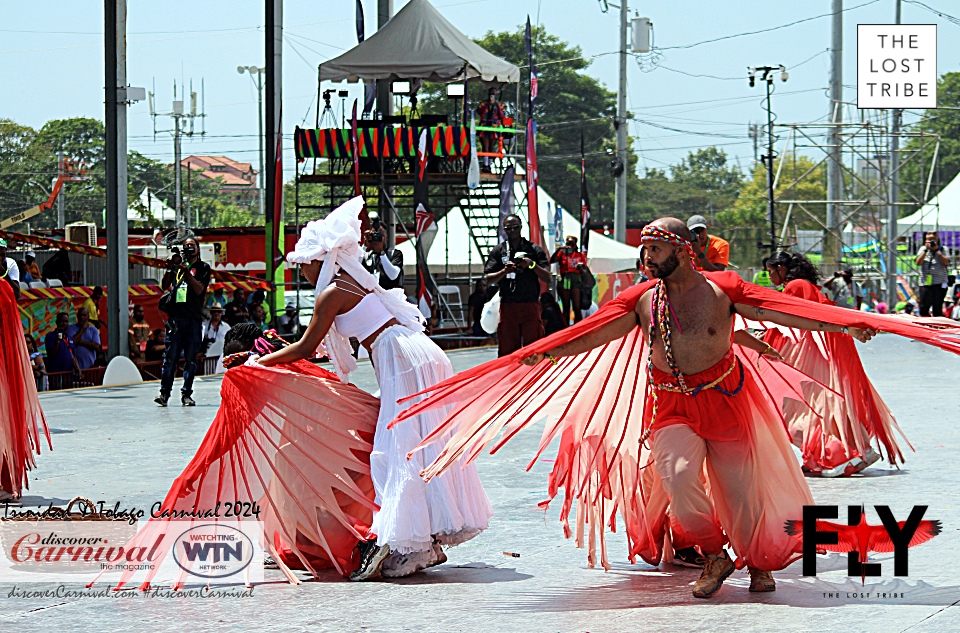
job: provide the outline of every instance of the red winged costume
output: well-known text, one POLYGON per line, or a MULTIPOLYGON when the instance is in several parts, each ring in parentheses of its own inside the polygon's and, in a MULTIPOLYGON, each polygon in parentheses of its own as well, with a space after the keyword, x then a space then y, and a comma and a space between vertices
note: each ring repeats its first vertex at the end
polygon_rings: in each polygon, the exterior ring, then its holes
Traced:
MULTIPOLYGON (((904 460, 894 434, 898 433, 906 440, 895 419, 864 371, 854 340, 849 336, 837 333, 803 331, 775 326, 764 335, 764 341, 781 352, 786 362, 845 396, 843 400, 823 398, 820 394, 810 393, 807 400, 821 415, 812 415, 807 406, 794 400, 784 405, 788 432, 795 444, 802 449, 804 467, 814 472, 828 471, 849 462, 848 471, 855 471, 855 462, 865 466, 870 450, 871 439, 875 438, 882 446, 888 461, 894 465, 904 460)), ((814 284, 804 279, 796 279, 787 283, 783 291, 785 295, 798 297, 824 305, 834 305, 814 284)))
MULTIPOLYGON (((556 437, 561 443, 549 481, 549 499, 566 490, 560 517, 567 536, 575 531, 577 547, 589 547, 589 561, 594 563, 598 541, 604 567, 608 566, 604 549, 604 525, 614 532, 618 513, 627 534, 630 560, 638 556, 656 566, 662 557, 669 502, 645 441, 650 421, 651 390, 644 374, 647 351, 640 328, 589 352, 530 367, 519 363, 520 359, 556 348, 634 311, 639 298, 656 285, 653 280, 628 289, 588 319, 506 356, 467 370, 423 392, 431 395, 407 408, 392 424, 434 407, 453 406, 444 423, 422 442, 421 447, 453 431, 438 457, 422 474, 427 478, 439 475, 464 455, 473 460, 490 444, 493 453, 523 428, 546 418, 540 446, 530 466, 556 437), (570 527, 569 517, 575 499, 577 503, 574 529, 570 527)), ((745 564, 763 570, 781 569, 800 556, 800 545, 782 530, 786 520, 800 518, 802 505, 813 503, 774 404, 782 395, 754 374, 750 363, 739 363, 744 374, 739 392, 736 364, 727 359, 718 364, 717 376, 703 376, 721 389, 705 389, 682 406, 710 432, 710 421, 747 420, 737 428, 720 429, 745 436, 762 512, 751 534, 728 534, 741 569, 745 564)), ((734 272, 705 272, 705 276, 734 302, 838 325, 893 332, 960 354, 960 326, 926 325, 891 316, 873 315, 815 303, 743 282, 734 272)), ((723 526, 737 520, 740 509, 735 498, 724 498, 709 466, 706 470, 711 499, 723 526)), ((777 370, 785 383, 810 379, 785 374, 791 370, 782 364, 777 370)), ((670 411, 659 411, 656 425, 667 424, 670 411)))
POLYGON ((0 331, 3 343, 0 347, 0 494, 7 493, 19 498, 23 490, 28 487, 27 471, 35 468, 34 453, 40 453, 40 428, 42 427, 48 447, 52 449, 49 431, 40 405, 16 300, 12 288, 5 280, 0 280, 0 331))

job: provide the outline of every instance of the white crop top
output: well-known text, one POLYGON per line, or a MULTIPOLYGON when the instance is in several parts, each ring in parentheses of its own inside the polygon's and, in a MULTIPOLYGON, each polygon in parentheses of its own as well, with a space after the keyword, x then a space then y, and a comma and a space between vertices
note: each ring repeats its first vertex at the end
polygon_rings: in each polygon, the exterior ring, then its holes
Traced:
POLYGON ((344 314, 336 316, 334 320, 338 332, 345 337, 354 337, 362 342, 374 333, 386 323, 394 318, 374 292, 365 295, 356 306, 344 314))

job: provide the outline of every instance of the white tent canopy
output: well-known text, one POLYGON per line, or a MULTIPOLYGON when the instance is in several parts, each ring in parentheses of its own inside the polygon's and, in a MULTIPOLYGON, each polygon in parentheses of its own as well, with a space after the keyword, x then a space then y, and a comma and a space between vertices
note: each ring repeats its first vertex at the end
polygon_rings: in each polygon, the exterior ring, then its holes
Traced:
POLYGON ((935 196, 914 213, 898 221, 898 232, 902 235, 911 235, 915 232, 930 230, 960 231, 960 175, 948 184, 935 196))
MULTIPOLYGON (((438 221, 438 230, 427 258, 427 263, 434 275, 441 274, 446 266, 450 273, 465 274, 472 270, 476 276, 482 273, 487 254, 481 254, 470 236, 463 214, 456 206, 443 218, 438 221)), ((623 244, 596 232, 591 232, 589 245, 588 264, 593 273, 608 273, 635 270, 637 248, 623 244)), ((547 255, 551 255, 555 247, 553 235, 551 229, 556 209, 556 201, 542 189, 538 188, 540 221, 547 241, 547 255)), ((517 212, 524 222, 524 236, 528 235, 528 209, 521 183, 517 182, 515 186, 515 198, 524 202, 517 212)), ((579 219, 562 209, 564 235, 579 235, 580 226, 579 219)), ((407 240, 397 247, 403 252, 405 266, 414 266, 416 259, 413 243, 407 240)))
POLYGON ((320 65, 320 81, 355 81, 359 79, 448 81, 479 78, 486 82, 515 83, 519 81, 520 71, 518 67, 489 53, 458 30, 448 21, 426 0, 412 0, 395 14, 387 24, 359 45, 339 56, 320 65))
POLYGON ((148 188, 144 188, 139 197, 140 209, 128 207, 127 216, 128 221, 144 221, 175 222, 176 217, 176 213, 174 209, 170 207, 154 194, 150 193, 148 188))

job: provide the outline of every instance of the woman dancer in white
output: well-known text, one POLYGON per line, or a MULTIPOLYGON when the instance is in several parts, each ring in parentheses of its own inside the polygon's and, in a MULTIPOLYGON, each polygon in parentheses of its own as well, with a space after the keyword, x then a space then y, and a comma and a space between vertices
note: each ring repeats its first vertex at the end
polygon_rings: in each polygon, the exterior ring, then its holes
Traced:
MULTIPOLYGON (((266 366, 314 357, 322 342, 338 375, 345 381, 356 367, 347 338, 355 336, 370 353, 381 392, 381 402, 370 465, 379 511, 375 513, 369 540, 361 544, 361 565, 351 576, 351 580, 366 580, 380 573, 385 577, 402 577, 447 560, 441 546, 453 546, 471 539, 487 527, 492 510, 473 464, 425 484, 418 473, 438 456, 427 449, 407 460, 405 456, 446 418, 447 410, 437 410, 412 418, 388 431, 387 426, 411 402, 400 406, 397 400, 427 388, 453 375, 449 359, 423 332, 422 316, 399 289, 385 291, 360 264, 360 212, 364 202, 359 196, 342 205, 324 219, 308 223, 287 262, 300 265, 303 275, 316 286, 317 296, 313 319, 301 340, 277 352, 259 358, 257 362, 266 366)), ((443 442, 433 443, 438 452, 443 442)))

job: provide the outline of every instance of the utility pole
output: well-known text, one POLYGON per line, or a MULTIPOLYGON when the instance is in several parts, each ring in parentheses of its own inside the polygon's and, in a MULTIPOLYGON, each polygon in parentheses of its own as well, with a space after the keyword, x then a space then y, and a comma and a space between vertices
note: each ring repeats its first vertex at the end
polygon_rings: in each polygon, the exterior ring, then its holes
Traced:
POLYGON ((128 303, 128 275, 127 190, 127 140, 126 107, 128 102, 126 74, 126 0, 104 0, 104 26, 105 110, 106 206, 105 219, 107 235, 107 306, 108 352, 110 359, 129 355, 127 331, 129 326, 128 303))
POLYGON ((754 165, 759 162, 759 130, 757 124, 749 124, 748 129, 748 136, 753 142, 753 147, 754 165))
POLYGON ((259 213, 262 217, 264 213, 264 205, 265 189, 264 184, 265 180, 264 163, 264 143, 263 120, 263 76, 266 70, 264 67, 250 66, 238 66, 237 70, 239 74, 249 73, 250 77, 257 89, 258 93, 258 104, 259 142, 259 164, 258 207, 259 213), (256 80, 253 79, 256 73, 256 80))
MULTIPOLYGON (((887 212, 886 261, 886 300, 890 310, 897 302, 897 247, 899 234, 898 225, 899 214, 897 205, 899 194, 899 137, 902 111, 894 108, 891 113, 891 133, 889 166, 890 180, 888 208, 887 212)), ((901 0, 896 0, 895 7, 895 24, 901 24, 901 0)))
POLYGON ((284 288, 285 274, 283 265, 284 225, 282 179, 282 150, 281 136, 282 114, 282 56, 283 0, 265 0, 265 45, 266 91, 264 144, 266 149, 266 160, 265 250, 266 281, 274 285, 268 301, 271 323, 282 310, 284 305, 284 288))
POLYGON ((842 213, 842 208, 839 203, 843 197, 843 187, 841 139, 842 110, 843 106, 842 63, 842 22, 843 0, 832 0, 832 28, 830 90, 830 120, 834 125, 830 128, 828 140, 827 183, 826 230, 824 242, 823 262, 832 269, 826 272, 831 272, 839 267, 841 261, 840 252, 840 240, 837 234, 842 213))
POLYGON ((626 242, 627 178, 628 167, 627 160, 627 121, 626 102, 627 80, 627 40, 628 0, 620 0, 620 33, 618 98, 617 109, 616 128, 617 160, 620 173, 616 176, 615 197, 614 224, 614 239, 620 242, 626 242))
MULTIPOLYGON (((775 215, 775 197, 774 182, 775 162, 772 103, 771 99, 774 74, 777 70, 782 81, 786 82, 788 78, 788 73, 784 65, 774 66, 748 67, 748 79, 750 87, 754 87, 757 73, 761 73, 760 80, 765 83, 766 89, 765 107, 767 114, 767 154, 762 157, 767 169, 767 217, 770 227, 770 244, 761 246, 769 246, 771 255, 776 253, 778 246, 775 215)), ((759 134, 755 134, 754 143, 756 149, 759 134)))
MULTIPOLYGON (((57 200, 57 228, 62 230, 65 226, 65 191, 63 187, 61 187, 57 200)), ((58 179, 63 176, 65 172, 64 167, 64 159, 63 152, 61 149, 58 153, 58 179)))
MULTIPOLYGON (((205 129, 198 133, 194 129, 194 122, 196 118, 205 119, 205 112, 197 113, 197 93, 192 90, 192 81, 191 79, 190 94, 190 112, 185 112, 183 98, 177 99, 177 85, 174 81, 174 97, 171 111, 167 113, 157 113, 154 109, 154 92, 148 93, 150 112, 154 125, 154 139, 156 135, 156 117, 161 116, 168 116, 172 118, 174 123, 173 129, 164 131, 173 133, 174 145, 175 206, 175 223, 178 228, 185 219, 188 225, 190 221, 189 215, 185 218, 183 211, 181 155, 181 145, 183 136, 205 135, 205 129), (189 127, 184 124, 189 120, 189 127)), ((180 90, 186 94, 186 86, 182 86, 180 90)))
MULTIPOLYGON (((387 194, 392 198, 394 191, 393 187, 386 187, 381 183, 382 190, 378 192, 378 213, 381 220, 389 218, 384 224, 386 230, 385 239, 385 246, 393 249, 396 245, 396 222, 400 219, 395 217, 390 201, 386 199, 387 194)), ((388 80, 377 80, 377 109, 382 117, 391 115, 393 111, 393 106, 390 89, 391 85, 388 80)), ((378 30, 384 28, 391 18, 394 10, 393 0, 377 0, 377 22, 378 30)), ((469 103, 469 92, 464 94, 464 104, 469 103)))
POLYGON ((181 131, 180 118, 182 114, 182 101, 179 102, 175 100, 173 108, 174 114, 174 161, 175 183, 175 225, 179 226, 183 217, 182 214, 182 193, 181 160, 181 131), (179 111, 177 105, 180 104, 179 111))

